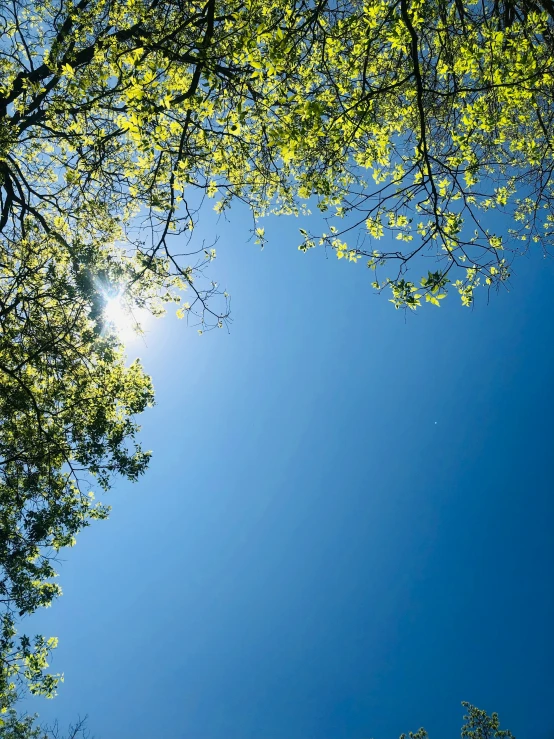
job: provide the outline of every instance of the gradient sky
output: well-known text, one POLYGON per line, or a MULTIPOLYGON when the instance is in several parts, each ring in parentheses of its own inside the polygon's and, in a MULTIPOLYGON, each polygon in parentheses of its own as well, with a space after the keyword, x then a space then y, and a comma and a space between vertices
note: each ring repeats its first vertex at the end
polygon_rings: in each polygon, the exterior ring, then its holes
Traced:
POLYGON ((87 713, 95 739, 392 739, 425 725, 432 739, 459 737, 464 699, 498 714, 519 739, 554 739, 554 545, 553 420, 554 415, 553 264, 540 258, 519 260, 511 290, 464 310, 453 295, 440 309, 429 307, 407 318, 369 288, 372 274, 364 265, 344 264, 316 249, 305 255, 297 252, 299 220, 273 221, 265 251, 245 242, 248 226, 240 217, 218 227, 222 237, 211 273, 231 292, 234 323, 230 335, 218 330, 200 337, 174 318, 151 325, 145 347, 135 343, 155 381, 158 406, 144 415, 143 440, 155 452, 149 472, 137 485, 118 484, 109 496, 113 516, 84 532, 60 569, 64 597, 28 622, 28 629, 61 637, 52 666, 67 676, 56 701, 34 700, 31 705, 46 721, 58 716, 62 724, 87 713))

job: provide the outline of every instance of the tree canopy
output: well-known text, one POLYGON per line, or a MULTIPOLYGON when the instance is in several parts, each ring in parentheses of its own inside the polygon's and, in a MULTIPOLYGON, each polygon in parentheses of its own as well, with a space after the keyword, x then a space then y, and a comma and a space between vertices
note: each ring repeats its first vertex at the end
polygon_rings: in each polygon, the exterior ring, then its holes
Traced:
POLYGON ((16 641, 14 625, 17 618, 49 604, 61 591, 56 583, 53 563, 60 548, 73 545, 76 533, 91 520, 106 517, 108 509, 94 500, 92 482, 107 490, 114 473, 134 480, 146 467, 148 456, 134 441, 137 427, 132 417, 153 401, 151 382, 137 360, 127 367, 117 337, 102 331, 102 321, 96 320, 86 285, 67 266, 67 255, 58 242, 38 237, 32 224, 27 225, 25 233, 2 254, 0 321, 0 598, 3 608, 0 636, 0 698, 4 708, 13 704, 22 678, 34 693, 53 694, 58 679, 45 673, 47 655, 56 642, 38 637, 33 646, 27 636, 16 641))
POLYGON ((92 739, 92 736, 86 727, 86 718, 77 720, 74 724, 70 724, 66 733, 61 731, 57 722, 52 726, 41 726, 37 721, 37 717, 30 714, 18 715, 14 709, 10 709, 3 723, 0 727, 0 735, 1 739, 92 739))
MULTIPOLYGON (((552 238, 552 98, 554 7, 550 1, 448 2, 444 0, 297 0, 210 0, 206 2, 91 0, 77 2, 18 0, 5 6, 1 19, 0 88, 2 202, 0 230, 15 239, 29 221, 73 251, 84 240, 115 261, 142 300, 154 281, 159 291, 192 288, 202 319, 206 318, 206 295, 197 286, 188 257, 170 246, 169 236, 194 229, 199 195, 216 198, 215 209, 223 212, 236 198, 248 204, 256 220, 268 213, 296 213, 317 206, 329 220, 328 231, 317 235, 302 230, 301 250, 324 244, 349 261, 363 259, 379 273, 375 288, 390 287, 395 306, 415 308, 423 296, 435 304, 452 284, 469 306, 477 286, 492 287, 508 279, 512 255, 534 242, 547 251, 552 238), (412 264, 421 274, 414 282, 405 276, 412 264), (423 257, 433 256, 432 269, 423 269, 423 257), (502 219, 485 215, 498 209, 502 219)), ((226 315, 224 306, 208 316, 219 325, 226 315)), ((264 240, 263 227, 256 225, 258 240, 264 240)))
MULTIPOLYGON (((516 739, 509 730, 501 729, 498 714, 494 713, 489 716, 486 712, 464 701, 462 705, 467 712, 465 716, 461 732, 462 739, 516 739)), ((57 724, 50 728, 41 728, 36 722, 36 717, 30 716, 18 716, 15 711, 11 710, 4 725, 0 727, 0 739, 63 739, 59 732, 57 724)), ((86 719, 78 721, 68 728, 67 739, 88 738, 89 734, 86 728, 86 719)), ((402 734, 400 739, 428 739, 428 732, 422 728, 415 732, 410 732, 409 735, 402 734)))
POLYGON ((0 691, 3 706, 8 707, 20 676, 37 692, 53 693, 56 678, 44 674, 50 641, 15 640, 15 619, 51 602, 60 589, 53 581, 56 551, 71 544, 80 528, 107 511, 93 502, 91 486, 108 488, 113 474, 135 479, 146 467, 148 455, 137 446, 135 416, 153 401, 151 382, 137 362, 126 366, 119 339, 107 330, 102 308, 110 294, 160 314, 168 302, 201 328, 223 327, 229 319, 228 297, 205 273, 216 252, 195 242, 194 231, 210 197, 218 214, 240 201, 251 209, 255 239, 263 246, 266 236, 260 219, 269 214, 303 214, 318 208, 326 225, 320 233, 301 227, 299 249, 326 248, 345 261, 367 263, 374 289, 387 291, 396 308, 417 309, 424 301, 436 305, 451 291, 470 307, 480 286, 485 292, 508 281, 513 257, 533 245, 547 254, 554 235, 553 182, 554 5, 548 0, 196 0, 3 0, 0 5, 0 586, 4 610, 0 691))

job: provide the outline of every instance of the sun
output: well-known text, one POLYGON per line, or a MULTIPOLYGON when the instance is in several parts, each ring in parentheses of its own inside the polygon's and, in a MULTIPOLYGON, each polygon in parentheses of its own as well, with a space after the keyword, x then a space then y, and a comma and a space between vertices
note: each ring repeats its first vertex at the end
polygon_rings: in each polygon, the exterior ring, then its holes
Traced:
POLYGON ((128 343, 134 339, 138 338, 144 328, 145 321, 149 314, 147 310, 135 308, 131 309, 126 303, 121 295, 116 295, 106 299, 103 311, 105 319, 111 326, 113 330, 121 341, 128 343))

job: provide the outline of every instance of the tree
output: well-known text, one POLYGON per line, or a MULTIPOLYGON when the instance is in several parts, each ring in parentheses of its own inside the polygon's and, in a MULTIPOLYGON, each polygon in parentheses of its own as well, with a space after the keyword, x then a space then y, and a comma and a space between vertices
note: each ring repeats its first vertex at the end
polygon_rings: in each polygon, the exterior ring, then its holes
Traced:
MULTIPOLYGON (((479 709, 467 702, 461 702, 467 713, 464 717, 464 723, 461 730, 461 735, 462 739, 515 739, 511 732, 500 728, 499 716, 494 712, 489 717, 484 710, 479 709)), ((422 728, 415 733, 411 732, 408 734, 409 739, 428 739, 428 733, 422 728)), ((399 739, 408 739, 404 733, 399 739)))
POLYGON ((0 739, 91 739, 91 736, 86 727, 86 718, 77 720, 74 724, 69 725, 67 734, 61 735, 57 721, 52 727, 41 727, 36 720, 38 717, 26 714, 18 716, 15 710, 11 709, 3 723, 0 727, 0 739))
MULTIPOLYGON (((39 240, 31 224, 24 235, 4 252, 0 282, 2 286, 0 348, 0 599, 3 611, 0 632, 0 702, 4 708, 11 705, 23 680, 33 693, 53 695, 58 678, 44 673, 55 640, 38 637, 33 646, 26 636, 16 641, 14 625, 17 618, 49 604, 61 591, 56 583, 53 563, 60 548, 73 545, 77 533, 92 520, 107 517, 108 507, 95 502, 91 488, 92 482, 107 490, 114 473, 135 480, 145 468, 149 457, 135 442, 137 427, 133 417, 153 401, 152 387, 137 361, 126 367, 117 337, 102 332, 102 322, 94 317, 94 303, 87 299, 88 285, 69 269, 66 255, 57 241, 39 240)), ((86 255, 82 255, 79 270, 87 263, 86 255)))
POLYGON ((0 4, 0 488, 0 588, 4 610, 0 702, 10 706, 15 676, 24 674, 33 691, 51 693, 54 678, 43 679, 48 641, 14 643, 15 619, 49 603, 58 592, 52 560, 91 519, 105 516, 105 509, 92 503, 87 486, 109 487, 112 474, 135 479, 145 468, 148 456, 135 445, 136 417, 153 399, 151 384, 137 362, 127 367, 118 340, 107 329, 102 309, 109 294, 159 314, 169 302, 202 329, 224 326, 229 319, 228 295, 204 274, 216 251, 194 243, 194 229, 210 197, 221 214, 239 200, 251 209, 255 239, 262 245, 267 237, 259 221, 265 214, 301 214, 317 206, 328 223, 319 235, 302 228, 300 250, 323 246, 350 263, 363 259, 375 273, 373 288, 390 290, 394 307, 416 309, 424 300, 437 306, 452 287, 471 306, 477 286, 492 289, 509 280, 512 257, 535 242, 546 254, 554 236, 553 175, 554 6, 551 0, 295 0, 7 0, 0 4))
MULTIPOLYGON (((461 731, 461 739, 515 739, 509 730, 501 730, 498 715, 494 713, 488 716, 486 712, 477 708, 466 702, 461 703, 467 712, 464 718, 464 724, 461 731)), ((8 721, 0 728, 0 739, 61 739, 56 725, 50 729, 41 729, 35 722, 36 717, 28 716, 18 717, 16 712, 12 710, 9 715, 8 721)), ((85 728, 86 718, 69 727, 67 739, 76 739, 80 736, 86 739, 88 735, 85 728)), ((411 739, 427 739, 428 733, 422 728, 415 732, 410 732, 408 736, 411 739)), ((404 733, 399 739, 408 739, 404 733)))
POLYGON ((462 702, 463 707, 468 711, 464 718, 464 723, 461 734, 462 739, 502 739, 515 739, 509 730, 501 730, 498 716, 495 712, 489 717, 486 712, 473 706, 467 702, 462 702))
POLYGON ((226 317, 225 306, 210 314, 188 264, 169 248, 168 235, 193 229, 200 197, 218 197, 215 210, 224 211, 236 198, 248 203, 256 220, 268 212, 297 213, 313 202, 330 217, 329 231, 316 236, 303 230, 302 250, 322 243, 350 262, 367 257, 370 268, 393 270, 375 282, 376 289, 390 287, 395 306, 416 308, 422 297, 437 305, 452 283, 468 306, 478 284, 495 287, 508 279, 512 255, 534 241, 547 251, 553 236, 551 143, 554 59, 554 6, 550 0, 498 0, 478 3, 442 0, 296 0, 204 0, 184 3, 177 0, 82 0, 74 5, 66 0, 17 0, 4 9, 2 21, 1 86, 2 195, 0 229, 15 237, 29 219, 72 251, 79 240, 97 239, 115 260, 124 261, 125 284, 134 284, 136 296, 155 278, 161 291, 189 286, 202 318, 220 325, 226 317), (433 270, 426 269, 418 287, 404 276, 411 263, 421 270, 423 256, 433 256, 433 270), (396 236, 396 248, 371 248, 387 231, 396 236), (492 209, 507 215, 506 226, 480 217, 492 209), (140 223, 150 228, 147 243, 136 233, 140 223), (122 260, 123 242, 131 249, 129 260, 122 260), (343 237, 356 234, 351 246, 343 237))

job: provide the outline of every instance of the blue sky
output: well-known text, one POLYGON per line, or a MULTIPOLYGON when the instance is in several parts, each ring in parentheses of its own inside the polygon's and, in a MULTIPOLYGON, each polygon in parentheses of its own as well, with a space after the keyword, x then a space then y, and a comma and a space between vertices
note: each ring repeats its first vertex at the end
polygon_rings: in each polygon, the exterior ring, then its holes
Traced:
POLYGON ((96 739, 390 739, 424 725, 433 739, 459 736, 464 699, 499 715, 519 739, 554 739, 554 590, 552 586, 554 501, 551 465, 554 436, 552 264, 537 257, 518 261, 511 291, 467 310, 453 296, 439 309, 430 307, 406 319, 368 286, 373 276, 363 265, 346 264, 315 250, 303 256, 297 250, 299 220, 278 220, 267 227, 270 244, 264 251, 244 241, 248 225, 237 217, 230 225, 220 224, 221 239, 212 275, 231 292, 234 323, 230 335, 219 330, 203 336, 171 317, 152 326, 140 351, 157 390, 157 406, 144 416, 143 440, 155 452, 149 472, 137 485, 119 484, 109 496, 113 516, 83 533, 60 570, 64 597, 28 622, 30 629, 61 637, 53 665, 67 678, 55 702, 34 701, 32 705, 46 721, 58 717, 63 724, 85 713, 96 739))

